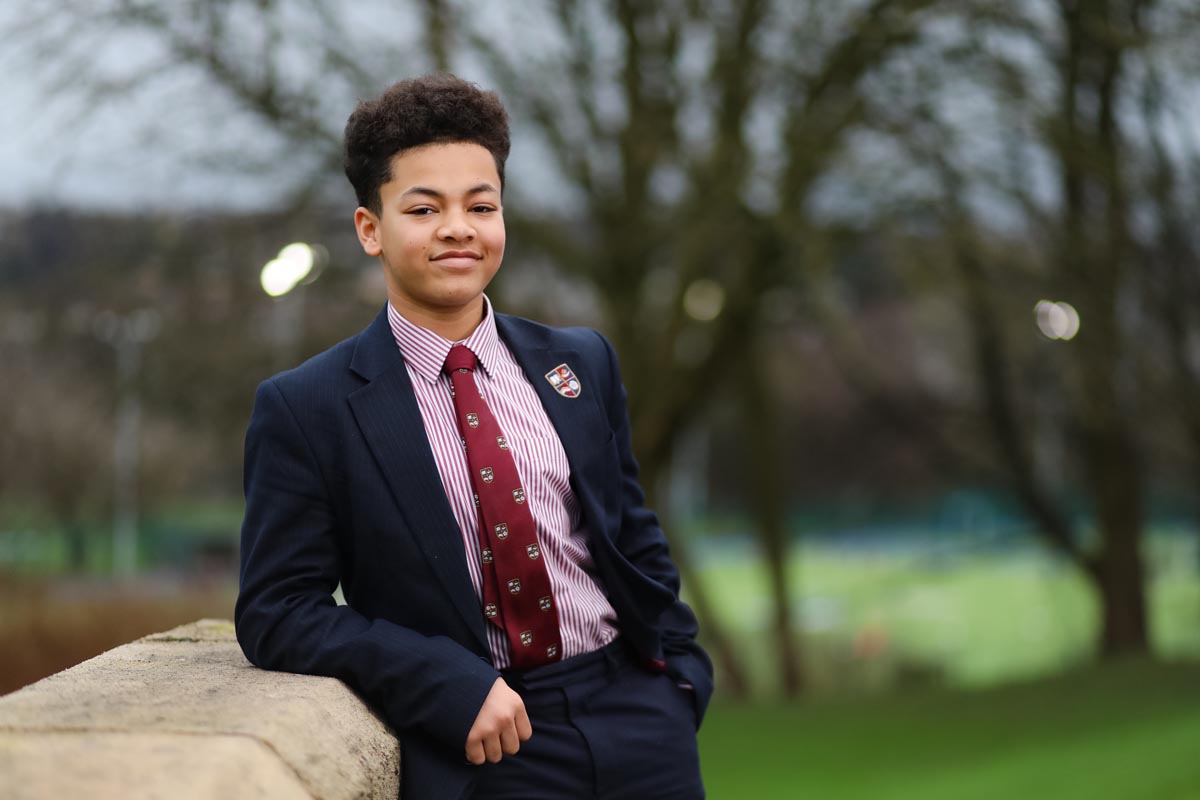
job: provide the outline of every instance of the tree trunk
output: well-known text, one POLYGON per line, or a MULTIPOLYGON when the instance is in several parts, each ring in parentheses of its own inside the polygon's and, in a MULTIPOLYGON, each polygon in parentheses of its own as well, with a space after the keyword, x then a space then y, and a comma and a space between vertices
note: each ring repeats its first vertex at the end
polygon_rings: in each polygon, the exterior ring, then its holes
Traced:
POLYGON ((1126 6, 1104 0, 1082 3, 1059 1, 1067 48, 1061 66, 1058 154, 1063 201, 1060 264, 1086 324, 1075 341, 1073 416, 1083 445, 1084 474, 1094 506, 1101 546, 1087 565, 1098 589, 1102 608, 1101 656, 1148 652, 1145 584, 1140 549, 1142 537, 1143 471, 1140 444, 1129 422, 1141 408, 1140 384, 1128 376, 1130 365, 1129 328, 1122 320, 1120 301, 1140 260, 1132 243, 1131 206, 1125 173, 1130 155, 1117 111, 1127 43, 1118 33, 1129 33, 1129 12, 1137 13, 1139 2, 1126 6))
POLYGON ((747 353, 741 362, 744 373, 739 383, 745 435, 749 458, 753 502, 751 506, 758 538, 763 548, 771 588, 773 626, 781 685, 785 697, 795 697, 804 689, 803 672, 793 621, 788 571, 791 547, 786 524, 783 473, 784 467, 778 416, 774 410, 770 387, 764 379, 767 369, 762 353, 747 353))
POLYGON ((1144 654, 1149 652, 1145 584, 1141 561, 1130 552, 1121 552, 1136 544, 1136 533, 1110 531, 1107 535, 1119 539, 1098 562, 1096 580, 1102 607, 1102 627, 1099 653, 1106 658, 1129 654, 1144 654))
POLYGON ((1088 475, 1097 504, 1096 515, 1102 545, 1090 572, 1096 585, 1102 608, 1100 652, 1103 657, 1149 652, 1145 578, 1140 548, 1143 530, 1141 470, 1135 449, 1118 423, 1112 423, 1087 446, 1088 475))

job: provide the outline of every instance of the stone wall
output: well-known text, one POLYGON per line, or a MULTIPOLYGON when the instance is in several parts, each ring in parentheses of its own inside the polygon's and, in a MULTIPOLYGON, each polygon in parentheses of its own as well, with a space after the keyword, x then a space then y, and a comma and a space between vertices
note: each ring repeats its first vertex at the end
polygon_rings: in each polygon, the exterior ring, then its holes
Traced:
POLYGON ((335 679, 265 671, 248 664, 237 644, 229 621, 204 620, 140 639, 0 698, 0 795, 7 800, 41 800, 45 798, 145 798, 241 800, 245 798, 299 799, 397 798, 399 794, 399 744, 390 730, 351 690, 335 679))

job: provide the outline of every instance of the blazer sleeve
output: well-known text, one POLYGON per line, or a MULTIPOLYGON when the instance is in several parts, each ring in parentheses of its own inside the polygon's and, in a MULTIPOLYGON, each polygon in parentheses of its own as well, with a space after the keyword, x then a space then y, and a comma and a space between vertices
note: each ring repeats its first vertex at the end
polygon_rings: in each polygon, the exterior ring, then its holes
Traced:
POLYGON ((671 558, 667 541, 655 513, 645 506, 645 497, 638 478, 638 465, 633 455, 626 392, 620 375, 619 364, 614 348, 603 335, 598 333, 608 360, 608 396, 605 402, 620 461, 621 528, 617 538, 617 547, 626 558, 645 575, 671 590, 676 598, 657 620, 668 674, 694 687, 697 721, 702 719, 713 690, 713 666, 707 654, 696 640, 698 623, 691 609, 679 599, 680 579, 678 570, 671 558))
POLYGON ((242 531, 240 588, 235 610, 236 636, 248 660, 262 668, 339 678, 361 694, 397 730, 417 728, 452 748, 464 747, 469 729, 498 674, 491 664, 449 638, 427 636, 385 620, 367 618, 347 606, 337 606, 332 595, 339 582, 339 528, 319 461, 277 383, 272 378, 259 386, 246 439, 244 484, 247 504, 242 531))

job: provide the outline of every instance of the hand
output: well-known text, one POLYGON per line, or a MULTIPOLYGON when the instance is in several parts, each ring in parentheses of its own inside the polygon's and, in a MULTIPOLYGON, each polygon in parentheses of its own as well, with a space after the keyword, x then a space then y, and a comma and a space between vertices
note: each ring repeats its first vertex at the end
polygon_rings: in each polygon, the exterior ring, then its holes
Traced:
POLYGON ((468 734, 465 751, 467 760, 473 765, 482 765, 485 760, 492 763, 499 762, 503 756, 517 754, 521 741, 526 741, 532 736, 532 727, 521 697, 509 687, 502 678, 498 676, 486 698, 468 734))

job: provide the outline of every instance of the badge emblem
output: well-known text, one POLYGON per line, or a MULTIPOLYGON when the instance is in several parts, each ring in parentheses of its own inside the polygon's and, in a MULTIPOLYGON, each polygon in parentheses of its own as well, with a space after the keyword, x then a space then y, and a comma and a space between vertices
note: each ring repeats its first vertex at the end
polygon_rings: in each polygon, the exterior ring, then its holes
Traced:
POLYGON ((503 450, 507 450, 509 449, 504 436, 497 436, 496 439, 498 447, 503 450))
POLYGON ((552 602, 550 596, 545 596, 539 599, 539 608, 544 611, 549 610, 551 607, 552 602))
POLYGON ((523 646, 527 646, 531 645, 533 638, 532 632, 529 629, 520 633, 520 640, 523 646))
POLYGON ((525 492, 523 488, 518 488, 513 490, 512 494, 515 502, 519 504, 523 504, 525 500, 525 492))
POLYGON ((558 652, 558 648, 556 644, 552 644, 547 647, 546 653, 548 658, 553 658, 557 656, 558 652))
POLYGON ((507 539, 509 533, 507 523, 502 523, 495 526, 494 531, 497 537, 501 540, 507 539))
POLYGON ((537 544, 531 544, 527 546, 527 554, 530 559, 537 559, 540 553, 539 548, 537 544))
POLYGON ((479 424, 479 416, 475 413, 468 413, 466 417, 467 422, 470 428, 478 428, 479 424))
POLYGON ((491 483, 494 479, 494 470, 490 467, 485 467, 480 470, 481 478, 486 483, 491 483))
POLYGON ((512 579, 507 582, 507 586, 511 594, 519 594, 521 587, 521 583, 519 579, 512 579))
POLYGON ((559 394, 568 398, 578 398, 581 393, 581 383, 567 364, 563 363, 544 375, 546 379, 559 394))
POLYGON ((498 613, 498 609, 495 603, 487 603, 484 608, 484 612, 487 618, 491 619, 496 617, 498 613))
POLYGON ((491 549, 483 549, 481 553, 482 563, 485 564, 489 564, 493 562, 493 554, 491 549))

